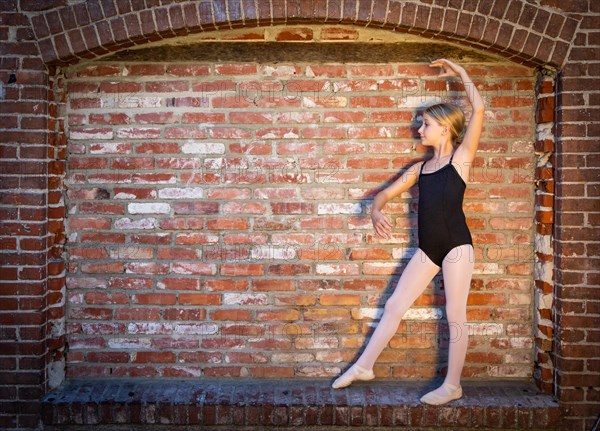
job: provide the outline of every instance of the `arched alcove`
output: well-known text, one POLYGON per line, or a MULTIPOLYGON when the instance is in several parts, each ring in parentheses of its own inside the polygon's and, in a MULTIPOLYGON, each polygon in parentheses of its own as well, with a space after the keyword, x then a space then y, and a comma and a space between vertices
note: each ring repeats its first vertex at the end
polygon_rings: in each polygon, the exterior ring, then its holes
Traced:
MULTIPOLYGON (((209 377, 333 377, 351 360, 370 333, 407 260, 416 249, 415 190, 388 205, 396 231, 392 241, 374 238, 368 215, 372 196, 411 164, 428 156, 414 136, 423 106, 446 100, 468 106, 462 86, 436 77, 438 71, 427 66, 432 59, 447 56, 466 65, 489 106, 480 154, 473 166, 465 210, 476 241, 476 265, 469 310, 472 345, 465 370, 466 378, 532 378, 536 330, 533 291, 535 136, 534 112, 536 77, 533 70, 486 53, 447 42, 433 42, 416 35, 336 25, 291 25, 212 31, 132 48, 62 69, 66 92, 65 119, 67 140, 66 187, 68 377, 154 376, 209 377)), ((396 379, 428 378, 443 372, 448 343, 443 286, 440 277, 409 313, 377 369, 378 376, 396 379)))
MULTIPOLYGON (((572 380, 556 378, 574 373, 569 367, 581 361, 577 343, 581 341, 579 330, 558 332, 557 317, 582 310, 575 305, 591 294, 586 287, 595 277, 583 273, 581 249, 588 250, 590 230, 585 226, 594 220, 585 186, 582 193, 578 183, 594 174, 587 167, 575 169, 565 150, 579 152, 596 133, 592 124, 587 127, 583 138, 570 127, 585 117, 587 111, 577 111, 578 103, 588 106, 588 99, 581 101, 575 93, 588 87, 596 72, 585 67, 587 33, 595 6, 585 3, 536 5, 519 1, 466 3, 458 5, 442 3, 358 1, 330 2, 180 2, 161 6, 116 1, 72 2, 55 1, 40 3, 23 0, 18 3, 18 14, 9 16, 21 28, 8 39, 29 35, 23 49, 9 44, 3 72, 16 75, 19 91, 6 87, 9 100, 22 93, 35 109, 33 115, 47 122, 48 130, 30 121, 23 131, 5 133, 3 138, 8 144, 6 155, 10 160, 15 142, 27 141, 19 151, 19 184, 34 188, 9 201, 44 206, 45 218, 33 227, 19 217, 39 217, 28 209, 15 213, 27 236, 27 245, 14 246, 16 255, 27 258, 23 267, 11 265, 4 271, 8 280, 19 280, 16 289, 35 296, 27 304, 46 304, 27 322, 40 322, 40 339, 31 343, 31 347, 20 346, 15 361, 28 361, 32 358, 18 359, 23 352, 43 359, 47 366, 40 370, 40 387, 54 386, 61 381, 64 313, 64 261, 61 256, 64 234, 62 178, 66 153, 63 116, 59 109, 65 98, 61 68, 155 41, 227 29, 269 28, 279 24, 295 27, 326 25, 364 30, 377 27, 393 33, 406 33, 487 51, 528 67, 541 67, 535 90, 537 104, 535 153, 539 156, 534 177, 536 189, 536 264, 535 277, 538 317, 536 347, 536 380, 544 391, 556 393, 567 404, 572 403, 568 393, 572 380), (48 155, 44 168, 45 184, 40 183, 39 172, 20 158, 38 157, 42 146, 48 155), (554 164, 557 156, 561 164, 558 180, 557 208, 553 207, 554 187, 554 164), (582 214, 575 214, 576 195, 582 197, 582 214), (31 259, 34 254, 47 262, 41 270, 31 259), (555 128, 554 105, 555 99, 562 109, 555 128), (555 219, 559 251, 552 249, 555 219), (554 86, 553 67, 559 68, 559 87, 554 86), (553 305, 555 289, 561 301, 553 305), (37 199, 36 186, 44 199, 37 199), (44 84, 49 76, 49 93, 44 84), (568 57, 575 63, 566 64, 568 57)), ((565 319, 584 328, 585 318, 578 315, 565 319)), ((587 404, 571 411, 576 416, 586 416, 587 404)), ((15 171, 7 170, 5 184, 13 184, 15 171)), ((18 316, 7 320, 19 332, 18 316)), ((6 212, 9 229, 20 229, 10 223, 12 213, 6 212)), ((18 113, 24 106, 6 107, 18 113)), ((291 33, 285 37, 299 38, 303 35, 291 33)), ((11 242, 6 240, 7 250, 12 250, 11 242)), ((348 38, 343 30, 338 37, 348 38)))

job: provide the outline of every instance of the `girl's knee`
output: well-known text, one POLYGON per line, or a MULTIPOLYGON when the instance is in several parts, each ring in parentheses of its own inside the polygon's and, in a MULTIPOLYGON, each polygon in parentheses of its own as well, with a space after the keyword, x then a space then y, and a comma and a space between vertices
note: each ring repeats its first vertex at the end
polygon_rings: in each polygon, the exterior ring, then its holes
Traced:
POLYGON ((389 313, 394 315, 399 314, 404 314, 403 311, 408 308, 403 302, 402 297, 391 296, 386 302, 384 308, 384 313, 389 313))
POLYGON ((465 323, 467 320, 466 311, 466 307, 461 306, 457 307, 450 306, 446 305, 446 315, 448 322, 455 322, 461 324, 465 323))
POLYGON ((393 313, 396 308, 396 302, 393 297, 390 297, 386 302, 384 306, 384 313, 393 313))

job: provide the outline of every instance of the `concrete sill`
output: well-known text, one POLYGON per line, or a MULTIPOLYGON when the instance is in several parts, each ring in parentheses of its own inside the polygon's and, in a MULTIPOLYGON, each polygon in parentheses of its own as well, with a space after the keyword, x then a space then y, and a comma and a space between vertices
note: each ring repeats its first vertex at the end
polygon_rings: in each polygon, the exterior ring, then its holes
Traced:
POLYGON ((45 430, 89 430, 89 425, 98 425, 93 429, 134 430, 197 429, 199 424, 204 429, 224 430, 234 428, 238 430, 297 429, 325 430, 410 428, 410 430, 445 429, 560 430, 560 412, 558 404, 551 396, 540 394, 532 382, 510 381, 463 382, 464 397, 444 406, 424 406, 419 401, 419 397, 435 386, 420 382, 386 382, 382 381, 362 382, 341 390, 330 389, 330 380, 325 380, 163 379, 109 379, 103 380, 69 380, 61 387, 48 393, 42 401, 45 430))

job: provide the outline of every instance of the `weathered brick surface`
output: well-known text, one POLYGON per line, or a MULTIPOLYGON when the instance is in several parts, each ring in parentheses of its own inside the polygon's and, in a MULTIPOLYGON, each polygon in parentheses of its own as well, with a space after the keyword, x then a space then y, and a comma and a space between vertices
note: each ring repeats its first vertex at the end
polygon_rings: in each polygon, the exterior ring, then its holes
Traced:
POLYGON ((43 402, 46 430, 79 429, 78 426, 101 426, 127 424, 132 429, 139 427, 167 426, 171 429, 187 425, 200 425, 204 428, 259 426, 263 429, 297 427, 301 429, 343 429, 347 427, 375 429, 397 429, 408 426, 411 430, 451 429, 550 430, 561 430, 559 405, 551 396, 539 394, 533 385, 526 383, 507 383, 491 386, 480 383, 465 384, 464 389, 465 396, 449 405, 438 407, 422 405, 417 399, 427 390, 426 385, 413 383, 388 384, 382 383, 358 384, 343 390, 332 390, 327 382, 306 380, 285 381, 279 380, 250 381, 246 380, 172 380, 138 380, 102 381, 71 380, 67 385, 46 395, 43 402))
MULTIPOLYGON (((371 320, 379 316, 384 300, 393 284, 415 245, 415 197, 408 194, 390 205, 388 212, 397 227, 393 241, 374 239, 367 212, 374 192, 397 174, 399 168, 423 158, 423 149, 414 144, 411 131, 423 104, 459 98, 464 103, 459 87, 447 90, 432 73, 422 77, 423 64, 315 64, 296 61, 293 68, 265 63, 101 63, 69 68, 67 111, 68 137, 67 190, 68 288, 69 377, 173 375, 276 376, 283 372, 299 377, 334 376, 364 342, 371 320), (178 337, 183 347, 158 355, 164 337, 178 337), (211 356, 191 358, 189 343, 209 351, 211 356), (334 78, 314 76, 316 68, 339 71, 334 78), (114 364, 112 356, 99 357, 97 353, 106 350, 127 360, 114 364), (124 307, 133 307, 137 314, 124 313, 124 307)), ((530 377, 531 369, 532 326, 530 281, 532 272, 533 214, 532 110, 534 81, 530 69, 502 64, 484 67, 468 64, 490 107, 480 155, 474 162, 465 210, 476 242, 476 269, 469 309, 473 339, 465 374, 470 377, 530 377)), ((438 281, 411 311, 376 374, 394 378, 431 376, 437 372, 430 352, 413 353, 417 339, 426 347, 447 350, 446 325, 439 321, 444 294, 438 281)))
MULTIPOLYGON (((534 335, 536 339, 536 380, 544 390, 553 392, 561 399, 566 429, 589 430, 597 412, 597 391, 579 382, 598 373, 596 324, 599 313, 597 303, 597 191, 598 89, 598 3, 589 1, 547 1, 536 4, 505 0, 435 4, 416 2, 249 2, 184 2, 146 9, 142 2, 114 1, 86 2, 10 0, 0 3, 0 24, 2 100, 0 146, 2 296, 2 372, 11 378, 0 387, 2 407, 0 427, 36 427, 39 395, 61 380, 64 340, 64 276, 67 270, 62 259, 65 228, 82 229, 78 222, 63 227, 62 177, 65 167, 64 81, 61 72, 46 65, 71 64, 134 45, 222 28, 249 28, 222 39, 273 40, 282 30, 269 25, 285 23, 288 37, 301 35, 307 41, 361 41, 362 25, 453 41, 496 53, 527 66, 560 66, 552 91, 539 87, 535 151, 538 155, 535 177, 535 204, 536 295, 534 335), (290 27, 310 28, 312 23, 340 23, 325 31, 302 32, 290 27), (539 125, 550 124, 552 105, 556 110, 549 138, 541 139, 539 125), (554 266, 553 278, 549 278, 550 255, 554 266)), ((118 242, 128 229, 143 231, 131 237, 138 245, 118 251, 131 258, 134 247, 142 256, 160 247, 166 248, 153 265, 123 265, 123 269, 160 277, 168 268, 158 263, 181 252, 190 259, 190 252, 180 250, 211 242, 206 235, 186 235, 174 246, 168 235, 147 232, 141 227, 163 213, 126 214, 130 207, 106 205, 105 192, 99 187, 84 193, 94 194, 101 200, 79 207, 99 230, 108 225, 122 212, 121 233, 87 231, 83 237, 91 244, 118 242)), ((191 219, 184 222, 167 222, 155 229, 180 230, 215 229, 222 234, 231 228, 231 244, 239 244, 243 222, 237 202, 246 192, 219 191, 202 199, 229 199, 234 203, 227 221, 205 224, 203 219, 216 212, 215 205, 179 206, 177 215, 191 219)), ((129 307, 115 307, 130 296, 101 294, 88 296, 85 301, 112 301, 109 305, 92 307, 89 316, 117 317, 125 321, 165 319, 159 312, 164 305, 147 303, 153 297, 141 296, 129 307)), ((165 130, 172 117, 145 112, 133 118, 136 127, 126 131, 127 116, 90 117, 97 128, 122 129, 120 139, 126 141, 165 130)), ((370 119, 361 111, 383 109, 370 106, 388 103, 382 99, 365 99, 358 93, 355 99, 331 99, 337 103, 357 103, 353 112, 332 112, 318 121, 354 123, 370 119)), ((179 148, 166 140, 136 147, 151 160, 159 154, 174 155, 179 148)), ((302 222, 301 229, 341 229, 337 213, 302 222)), ((362 177, 374 183, 387 180, 375 171, 381 161, 363 161, 356 157, 347 167, 374 171, 362 177)), ((200 344, 166 335, 155 343, 167 350, 198 349, 200 344)), ((269 209, 280 218, 290 210, 291 195, 283 197, 272 188, 261 192, 270 199, 288 200, 269 209)), ((102 276, 108 267, 99 262, 86 262, 90 284, 102 289, 102 276)), ((288 263, 272 267, 277 275, 299 278, 307 269, 302 265, 288 263)), ((249 320, 249 310, 216 310, 208 319, 249 320)), ((349 157, 361 147, 329 143, 324 147, 333 158, 349 157)), ((314 76, 345 78, 346 68, 313 66, 314 76)), ((139 194, 139 184, 121 184, 120 193, 145 201, 165 198, 139 194)), ((273 145, 229 145, 229 149, 264 156, 273 145)), ((527 108, 529 101, 497 98, 492 109, 527 108)), ((220 108, 245 110, 252 105, 227 97, 212 102, 220 108)), ((493 189, 497 199, 527 199, 523 192, 506 190, 498 183, 493 189)), ((205 283, 220 292, 239 292, 239 279, 224 283, 205 283)), ((185 121, 218 123, 247 116, 224 118, 192 114, 185 121)), ((127 158, 113 161, 121 170, 146 169, 148 161, 137 160, 134 167, 127 158)), ((173 128, 166 139, 206 139, 216 143, 217 137, 184 136, 182 128, 173 128)), ((246 121, 273 125, 293 119, 260 115, 246 121)), ((389 277, 391 269, 369 262, 369 276, 389 277)), ((511 276, 527 278, 531 265, 511 265, 511 276)), ((283 156, 313 151, 311 146, 278 148, 283 156)), ((170 180, 168 175, 153 174, 137 177, 147 184, 170 180)), ((394 115, 375 116, 370 117, 378 123, 411 121, 394 115)), ((179 107, 202 108, 201 98, 183 98, 179 107)), ((81 256, 101 260, 108 250, 96 247, 81 256)), ((274 285, 262 283, 247 287, 273 296, 274 285)), ((116 151, 100 146, 98 157, 89 169, 102 169, 94 164, 112 158, 101 151, 116 151)), ((178 265, 178 271, 194 271, 198 276, 213 269, 178 265)), ((302 199, 332 199, 321 188, 302 199)), ((311 280, 301 282, 303 290, 316 291, 324 287, 311 280)), ((281 133, 293 133, 315 119, 306 118, 281 133)), ((316 295, 308 294, 293 299, 307 308, 316 295)), ((82 99, 77 109, 93 108, 98 98, 82 99)), ((290 224, 268 222, 262 228, 289 230, 290 224)), ((137 287, 143 295, 154 286, 143 279, 137 287)), ((353 229, 366 229, 363 219, 351 219, 353 229)), ((167 73, 179 79, 189 73, 176 68, 167 73)), ((376 151, 406 152, 403 145, 384 150, 381 144, 376 151)), ((178 279, 164 282, 180 291, 184 288, 178 279)), ((304 216, 311 207, 294 207, 295 215, 304 216)), ((130 361, 130 355, 114 355, 115 363, 130 361)), ((300 135, 301 139, 341 139, 337 138, 300 135)), ((406 157, 387 168, 399 168, 407 163, 406 157)), ((254 347, 275 346, 275 341, 262 341, 254 347)), ((191 320, 207 319, 203 308, 191 320)), ((168 91, 170 84, 161 82, 156 91, 168 91)), ((374 131, 355 130, 352 139, 374 131)), ((510 229, 518 229, 526 220, 515 220, 510 229)), ((371 288, 381 290, 386 284, 370 282, 371 288)), ((221 75, 226 87, 228 78, 239 79, 236 75, 221 75)), ((184 297, 186 301, 205 301, 209 298, 184 297)), ((517 308, 524 297, 510 297, 517 308)), ((281 369, 279 376, 292 377, 290 370, 281 369)), ((490 228, 498 229, 501 222, 489 220, 490 228)), ((205 175, 202 182, 218 181, 216 177, 205 175)), ((360 282, 349 282, 347 286, 362 289, 360 282)), ((361 249, 354 254, 361 259, 368 255, 361 249)), ((315 260, 314 250, 301 256, 315 260)), ((522 332, 525 328, 514 325, 510 331, 522 332)), ((353 266, 339 266, 337 270, 351 271, 353 266)), ((208 74, 208 69, 196 69, 195 74, 208 74)), ((178 308, 168 311, 173 321, 178 308)), ((377 251, 378 260, 389 251, 377 251)), ((279 176, 278 181, 289 181, 289 176, 279 176)), ((341 181, 353 181, 353 176, 344 176, 341 181)), ((105 363, 102 353, 94 361, 105 363)), ((173 301, 167 294, 160 301, 173 301)), ((139 372, 152 372, 152 365, 139 372)), ((109 83, 101 92, 111 92, 109 83)), ((317 131, 328 136, 332 130, 317 131)), ((257 270, 247 265, 243 271, 257 270)), ((132 289, 125 283, 119 289, 132 289)))

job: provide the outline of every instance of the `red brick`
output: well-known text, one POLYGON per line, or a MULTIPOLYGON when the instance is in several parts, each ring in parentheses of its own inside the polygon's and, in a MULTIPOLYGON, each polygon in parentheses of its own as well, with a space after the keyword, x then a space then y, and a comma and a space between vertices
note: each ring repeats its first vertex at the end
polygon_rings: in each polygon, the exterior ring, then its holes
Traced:
POLYGON ((173 352, 137 352, 133 354, 135 358, 133 362, 136 363, 174 363, 176 356, 173 352))
POLYGON ((115 310, 115 320, 149 321, 158 321, 160 318, 160 309, 156 308, 141 308, 129 307, 127 308, 122 308, 115 310))
POLYGON ((132 301, 133 303, 142 304, 152 304, 171 305, 176 303, 176 295, 168 293, 141 293, 133 296, 132 301))
POLYGON ((221 295, 215 294, 183 293, 178 294, 178 300, 181 305, 221 305, 221 295))
POLYGON ((393 107, 395 102, 394 99, 395 98, 383 96, 358 96, 350 98, 350 103, 352 107, 357 108, 380 108, 393 107))
POLYGON ((215 73, 218 75, 252 75, 257 73, 257 66, 253 64, 219 64, 215 66, 215 73))
POLYGON ((291 28, 286 30, 279 31, 275 37, 275 40, 280 41, 307 41, 313 39, 313 33, 312 29, 308 28, 295 28, 291 28))

